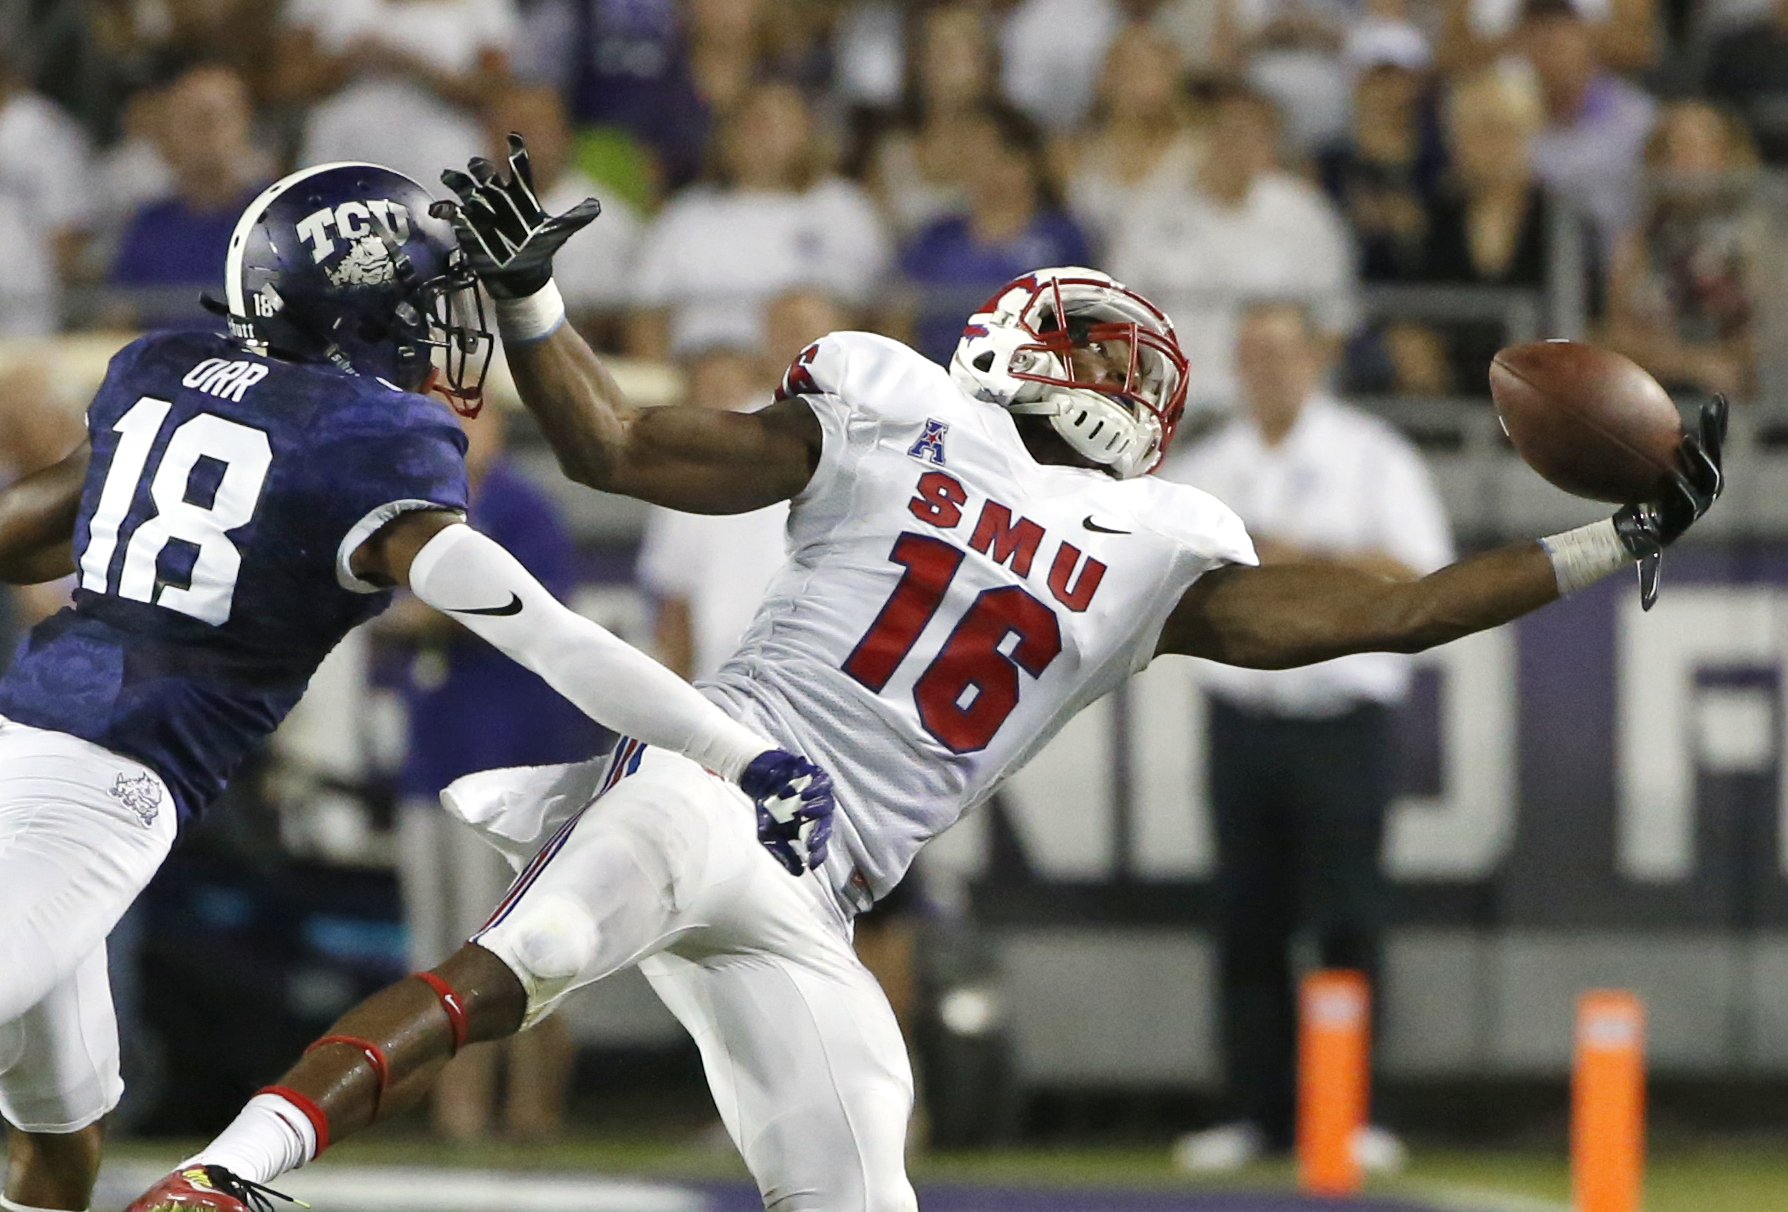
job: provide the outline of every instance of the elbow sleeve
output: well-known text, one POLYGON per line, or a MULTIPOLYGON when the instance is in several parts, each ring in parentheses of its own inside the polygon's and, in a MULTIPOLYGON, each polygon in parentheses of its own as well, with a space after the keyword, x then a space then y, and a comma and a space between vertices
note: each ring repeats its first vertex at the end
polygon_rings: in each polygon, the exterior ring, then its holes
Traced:
POLYGON ((751 759, 776 745, 726 715, 671 671, 559 602, 501 545, 465 524, 445 528, 421 548, 410 565, 409 584, 418 598, 457 621, 540 677, 605 728, 687 756, 735 782, 751 759))

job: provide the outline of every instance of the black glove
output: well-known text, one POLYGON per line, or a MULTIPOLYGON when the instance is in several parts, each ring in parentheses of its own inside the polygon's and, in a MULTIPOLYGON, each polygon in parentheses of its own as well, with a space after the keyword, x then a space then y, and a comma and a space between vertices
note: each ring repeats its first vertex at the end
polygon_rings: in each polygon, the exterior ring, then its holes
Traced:
POLYGON ((431 215, 453 222, 459 243, 474 271, 495 299, 524 298, 540 290, 552 278, 551 258, 569 237, 600 215, 601 204, 591 197, 560 216, 547 216, 534 191, 529 155, 520 134, 509 134, 508 179, 504 181, 495 165, 480 156, 468 161, 468 174, 448 169, 440 177, 460 200, 436 202, 430 209, 431 215))
POLYGON ((1716 395, 1701 411, 1699 433, 1684 436, 1680 449, 1681 471, 1675 472, 1661 495, 1652 500, 1625 506, 1613 516, 1616 532, 1629 553, 1639 561, 1642 609, 1649 610, 1657 599, 1662 551, 1709 510, 1724 490, 1722 449, 1727 429, 1729 406, 1724 396, 1716 395))

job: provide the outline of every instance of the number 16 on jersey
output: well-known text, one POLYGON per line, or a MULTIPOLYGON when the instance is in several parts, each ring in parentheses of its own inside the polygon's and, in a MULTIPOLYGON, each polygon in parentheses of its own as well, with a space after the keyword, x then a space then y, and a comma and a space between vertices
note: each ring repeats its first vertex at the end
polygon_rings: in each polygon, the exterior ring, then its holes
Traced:
MULTIPOLYGON (((1021 670, 1035 680, 1062 652, 1061 630, 1053 610, 1017 585, 986 589, 970 604, 937 655, 915 682, 913 694, 921 723, 941 743, 959 755, 984 749, 1019 703, 1021 670)), ((899 536, 889 558, 905 570, 896 588, 843 666, 846 673, 877 694, 884 689, 934 616, 966 554, 942 539, 908 532, 899 536)))

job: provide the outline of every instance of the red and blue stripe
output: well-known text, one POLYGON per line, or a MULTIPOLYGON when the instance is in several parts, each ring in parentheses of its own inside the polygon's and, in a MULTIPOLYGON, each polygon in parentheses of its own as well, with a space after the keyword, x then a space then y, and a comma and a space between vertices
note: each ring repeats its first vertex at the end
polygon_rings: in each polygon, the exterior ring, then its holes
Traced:
POLYGON ((489 919, 472 937, 473 942, 505 920, 554 858, 563 848, 584 813, 598 800, 626 777, 636 772, 647 746, 643 742, 624 737, 617 742, 609 768, 599 788, 591 800, 564 822, 517 877, 489 919))

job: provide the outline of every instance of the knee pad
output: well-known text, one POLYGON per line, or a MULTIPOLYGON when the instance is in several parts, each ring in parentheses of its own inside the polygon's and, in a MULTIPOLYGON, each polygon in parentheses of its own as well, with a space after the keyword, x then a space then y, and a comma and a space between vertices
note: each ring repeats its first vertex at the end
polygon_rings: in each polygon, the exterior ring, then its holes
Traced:
POLYGON ((595 921, 585 906, 569 897, 548 894, 524 899, 507 919, 480 935, 475 941, 501 959, 521 982, 527 997, 527 1009, 522 1022, 523 1030, 547 1016, 596 958, 598 935, 595 921))

